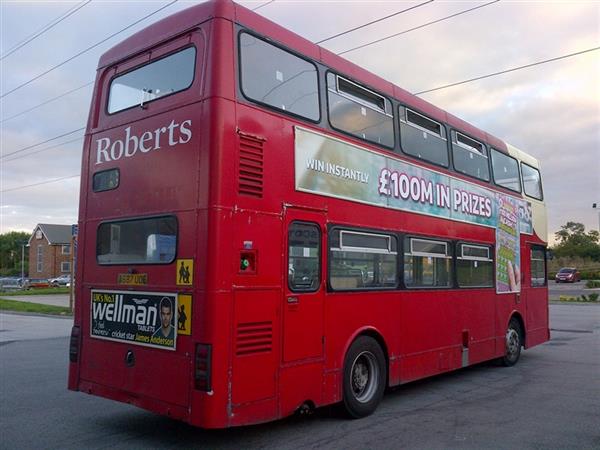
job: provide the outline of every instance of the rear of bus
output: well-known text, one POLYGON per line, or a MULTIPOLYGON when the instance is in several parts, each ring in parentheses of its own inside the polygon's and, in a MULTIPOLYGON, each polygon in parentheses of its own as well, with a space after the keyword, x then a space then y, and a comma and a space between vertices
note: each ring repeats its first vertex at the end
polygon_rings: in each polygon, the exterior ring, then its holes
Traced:
POLYGON ((200 6, 191 14, 187 11, 173 15, 143 30, 107 52, 100 60, 85 140, 81 184, 75 318, 70 345, 69 388, 128 403, 195 424, 212 425, 197 418, 192 420, 192 404, 202 395, 209 398, 211 389, 210 368, 211 361, 210 328, 205 325, 208 230, 209 224, 210 157, 207 150, 220 139, 214 134, 215 120, 209 113, 215 108, 207 94, 211 81, 207 68, 216 63, 207 43, 217 35, 212 5, 200 6))

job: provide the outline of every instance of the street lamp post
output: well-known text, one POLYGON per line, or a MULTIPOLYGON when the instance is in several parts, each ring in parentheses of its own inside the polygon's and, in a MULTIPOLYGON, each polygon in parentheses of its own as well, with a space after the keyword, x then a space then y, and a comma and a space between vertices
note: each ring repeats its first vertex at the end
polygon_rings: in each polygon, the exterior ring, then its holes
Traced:
POLYGON ((600 233, 600 204, 596 203, 593 203, 592 208, 598 210, 598 230, 600 233))

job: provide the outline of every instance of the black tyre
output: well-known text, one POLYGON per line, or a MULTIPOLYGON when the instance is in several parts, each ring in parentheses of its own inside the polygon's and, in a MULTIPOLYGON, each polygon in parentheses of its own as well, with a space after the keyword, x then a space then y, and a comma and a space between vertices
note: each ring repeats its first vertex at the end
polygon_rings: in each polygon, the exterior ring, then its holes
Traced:
POLYGON ((505 348, 505 355, 501 359, 502 365, 509 367, 515 365, 519 360, 523 343, 522 336, 523 336, 520 324, 518 320, 513 317, 510 322, 506 333, 505 348))
POLYGON ((345 358, 343 376, 343 405, 349 416, 353 418, 360 418, 369 415, 375 411, 381 400, 384 393, 387 378, 385 357, 381 348, 375 339, 367 336, 361 336, 354 341, 348 351, 345 358))

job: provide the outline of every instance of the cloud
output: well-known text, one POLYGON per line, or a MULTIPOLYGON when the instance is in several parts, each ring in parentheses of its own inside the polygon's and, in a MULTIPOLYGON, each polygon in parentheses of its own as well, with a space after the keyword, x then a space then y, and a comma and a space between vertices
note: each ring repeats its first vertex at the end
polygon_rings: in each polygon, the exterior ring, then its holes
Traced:
MULTIPOLYGON (((598 226, 597 213, 591 209, 591 203, 600 201, 600 52, 595 52, 423 95, 423 98, 530 153, 541 160, 551 234, 568 220, 583 222, 589 228, 598 226)), ((597 46, 600 41, 600 3, 580 2, 499 2, 451 19, 348 53, 344 57, 409 91, 414 92, 521 65, 597 46)), ((2 61, 0 69, 0 91, 4 92, 66 59, 168 2, 114 2, 94 1, 37 40, 2 61)), ((420 3, 416 2, 289 1, 279 0, 258 10, 260 14, 309 39, 315 41, 420 3)), ((75 179, 0 194, 2 220, 0 232, 15 229, 31 230, 39 221, 75 222, 79 181, 75 179)), ((4 154, 85 125, 91 96, 91 87, 1 124, 0 143, 4 154)), ((0 101, 0 117, 5 118, 94 79, 98 58, 106 50, 135 31, 159 19, 191 5, 196 2, 179 2, 164 11, 0 101)), ((79 173, 81 158, 81 141, 1 164, 2 190, 79 173)), ((484 3, 480 2, 454 1, 431 3, 325 43, 325 47, 336 53, 484 3)), ((3 52, 73 6, 58 2, 3 2, 0 29, 3 52)), ((265 2, 245 2, 250 9, 265 2)), ((32 153, 45 147, 41 146, 22 154, 32 153)))

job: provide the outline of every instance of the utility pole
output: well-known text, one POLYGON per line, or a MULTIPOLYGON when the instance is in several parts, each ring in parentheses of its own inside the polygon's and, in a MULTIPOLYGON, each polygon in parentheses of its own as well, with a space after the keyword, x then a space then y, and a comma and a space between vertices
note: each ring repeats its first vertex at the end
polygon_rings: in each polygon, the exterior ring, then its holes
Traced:
POLYGON ((598 230, 600 233, 600 204, 596 203, 593 203, 592 208, 598 210, 598 230))
POLYGON ((22 254, 21 255, 21 283, 24 283, 24 250, 25 246, 27 246, 28 241, 21 241, 22 254))

